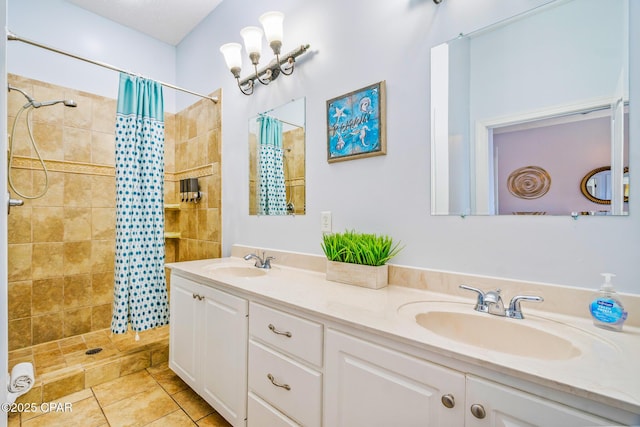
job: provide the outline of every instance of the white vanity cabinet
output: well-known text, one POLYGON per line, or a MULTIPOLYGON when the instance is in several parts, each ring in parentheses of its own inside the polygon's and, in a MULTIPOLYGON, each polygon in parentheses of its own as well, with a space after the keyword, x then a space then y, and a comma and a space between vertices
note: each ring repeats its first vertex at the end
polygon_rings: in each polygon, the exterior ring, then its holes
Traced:
POLYGON ((277 309, 250 302, 248 381, 249 388, 248 427, 268 427, 301 425, 312 427, 322 425, 322 388, 323 378, 322 371, 323 325, 277 309))
MULTIPOLYGON (((626 411, 580 395, 528 381, 526 374, 504 373, 483 364, 466 361, 462 358, 450 357, 438 348, 421 345, 334 314, 326 309, 333 300, 310 309, 271 295, 258 286, 226 287, 203 276, 203 285, 172 273, 169 367, 175 372, 234 426, 263 427, 319 426, 330 427, 446 426, 487 427, 565 427, 636 425, 640 414, 626 411)), ((300 283, 291 288, 298 299, 300 283)), ((373 317, 377 323, 385 320, 381 317, 373 317)))
POLYGON ((464 419, 465 375, 459 372, 334 330, 329 329, 326 334, 325 407, 324 425, 333 427, 418 426, 463 426, 464 419))
POLYGON ((173 274, 171 278, 170 320, 170 342, 169 367, 229 422, 234 426, 242 426, 246 425, 247 362, 248 301, 208 286, 203 285, 173 274))
POLYGON ((563 427, 612 426, 617 423, 544 398, 452 369, 397 351, 385 346, 348 335, 342 332, 328 329, 326 333, 325 356, 324 425, 335 427, 415 426, 428 427, 451 426, 480 427, 563 427))
POLYGON ((466 385, 466 406, 465 427, 530 427, 534 426, 545 427, 573 427, 596 426, 612 426, 618 424, 612 421, 597 417, 567 406, 520 391, 513 388, 468 375, 466 385))

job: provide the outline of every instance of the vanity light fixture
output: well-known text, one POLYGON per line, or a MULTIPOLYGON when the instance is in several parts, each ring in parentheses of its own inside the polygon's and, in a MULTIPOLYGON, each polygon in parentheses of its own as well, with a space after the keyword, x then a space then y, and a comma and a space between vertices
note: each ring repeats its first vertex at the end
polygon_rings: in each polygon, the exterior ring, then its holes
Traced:
POLYGON ((221 46, 220 50, 224 57, 227 66, 235 78, 242 93, 246 95, 252 95, 256 80, 262 84, 267 85, 276 79, 280 74, 291 75, 294 70, 295 58, 306 52, 310 48, 308 44, 300 46, 281 57, 280 53, 283 37, 283 27, 284 13, 273 11, 262 14, 259 19, 264 30, 264 34, 276 58, 266 66, 258 71, 258 64, 261 56, 263 29, 253 26, 243 28, 240 32, 244 42, 245 48, 254 67, 254 74, 241 80, 240 76, 242 61, 241 53, 242 47, 239 43, 228 43, 221 46))

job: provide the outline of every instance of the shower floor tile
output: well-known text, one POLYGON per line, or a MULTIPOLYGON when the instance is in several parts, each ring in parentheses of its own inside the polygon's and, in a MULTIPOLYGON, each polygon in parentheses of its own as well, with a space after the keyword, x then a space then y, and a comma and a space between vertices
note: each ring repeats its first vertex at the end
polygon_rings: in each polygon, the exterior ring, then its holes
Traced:
POLYGON ((135 333, 131 331, 125 334, 114 335, 107 329, 37 345, 9 352, 9 369, 21 362, 33 362, 37 382, 42 374, 51 374, 62 368, 79 365, 83 367, 90 366, 96 362, 103 362, 109 359, 123 357, 140 351, 157 349, 159 343, 168 343, 169 327, 165 326, 153 330, 141 332, 138 341, 135 340, 135 333), (84 353, 89 349, 99 348, 103 349, 98 353, 88 355, 84 353))
POLYGON ((83 389, 98 386, 103 383, 165 363, 168 359, 168 325, 157 330, 141 332, 137 341, 133 332, 114 336, 109 330, 96 331, 87 334, 63 339, 9 352, 9 370, 21 362, 32 362, 35 373, 35 384, 31 391, 17 400, 18 404, 31 403, 40 404, 83 389), (87 354, 87 350, 93 350, 98 348, 102 351, 87 354))

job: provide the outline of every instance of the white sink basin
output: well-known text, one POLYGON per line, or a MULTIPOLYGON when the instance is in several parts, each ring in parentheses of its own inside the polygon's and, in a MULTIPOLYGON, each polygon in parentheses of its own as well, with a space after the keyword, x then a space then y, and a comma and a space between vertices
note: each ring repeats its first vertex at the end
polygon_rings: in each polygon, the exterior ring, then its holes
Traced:
POLYGON ((441 336, 475 346, 503 353, 545 360, 562 360, 574 358, 580 355, 581 351, 567 339, 539 329, 527 326, 523 320, 509 319, 486 314, 478 315, 444 311, 430 311, 416 315, 416 322, 421 326, 441 336))
POLYGON ((215 267, 210 267, 209 270, 214 273, 226 276, 239 277, 257 277, 266 275, 268 271, 254 267, 236 266, 217 266, 215 267))
POLYGON ((580 356, 582 352, 576 343, 585 341, 585 337, 590 340, 597 339, 576 328, 557 322, 530 315, 524 319, 512 319, 473 311, 473 305, 447 302, 419 302, 405 305, 399 308, 399 313, 414 317, 416 324, 439 336, 461 343, 505 354, 544 360, 567 360, 580 356))

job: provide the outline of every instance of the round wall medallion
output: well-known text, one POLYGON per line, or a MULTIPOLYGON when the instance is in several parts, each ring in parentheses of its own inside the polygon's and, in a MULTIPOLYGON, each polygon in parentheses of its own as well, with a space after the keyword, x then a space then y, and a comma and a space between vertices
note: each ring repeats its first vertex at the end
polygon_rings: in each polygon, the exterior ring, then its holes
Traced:
POLYGON ((509 175, 507 183, 509 192, 517 197, 524 199, 533 199, 541 197, 548 192, 551 185, 551 178, 547 171, 542 168, 535 166, 527 166, 515 170, 509 175))

